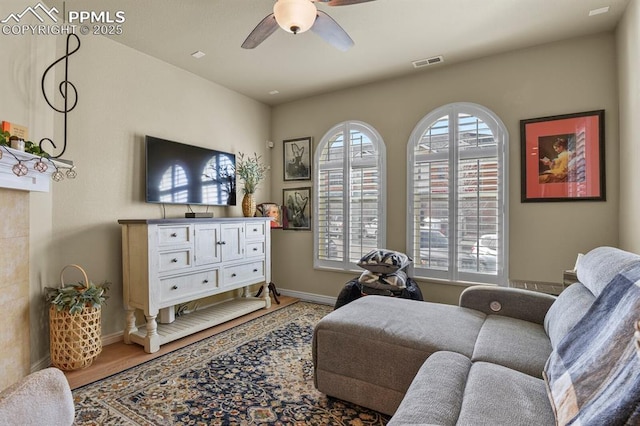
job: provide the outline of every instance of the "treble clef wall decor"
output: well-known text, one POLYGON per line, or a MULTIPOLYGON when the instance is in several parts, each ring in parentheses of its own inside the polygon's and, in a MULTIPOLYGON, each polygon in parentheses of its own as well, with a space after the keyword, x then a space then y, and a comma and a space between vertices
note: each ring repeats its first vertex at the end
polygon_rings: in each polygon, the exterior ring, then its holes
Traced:
MULTIPOLYGON (((69 80, 68 73, 69 69, 68 62, 70 56, 78 51, 80 47, 80 38, 75 34, 71 33, 67 35, 66 44, 66 50, 65 55, 53 62, 45 71, 42 78, 41 85, 42 90, 46 103, 55 111, 64 114, 64 122, 63 145, 58 155, 51 155, 51 158, 58 158, 63 155, 67 147, 68 113, 72 111, 76 106, 78 102, 78 93, 76 87, 69 80), (64 61, 64 80, 60 82, 58 89, 64 101, 64 108, 61 109, 54 106, 53 102, 48 98, 45 88, 45 80, 48 72, 52 70, 60 61, 64 61), (74 49, 70 49, 70 41, 73 38, 77 44, 74 49)), ((39 143, 40 148, 44 151, 43 143, 46 142, 50 143, 54 149, 58 148, 51 138, 42 138, 39 143)))

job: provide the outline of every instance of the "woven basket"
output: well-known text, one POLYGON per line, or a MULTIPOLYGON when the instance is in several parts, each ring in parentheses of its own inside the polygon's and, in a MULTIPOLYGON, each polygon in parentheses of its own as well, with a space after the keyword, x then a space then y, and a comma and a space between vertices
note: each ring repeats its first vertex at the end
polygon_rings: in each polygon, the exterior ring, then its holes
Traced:
MULTIPOLYGON (((101 332, 101 307, 85 307, 82 312, 71 314, 67 308, 59 311, 51 304, 49 313, 50 335, 50 355, 52 365, 62 370, 72 370, 85 368, 91 365, 94 360, 102 351, 101 332)), ((61 283, 64 287, 64 272, 67 268, 72 267, 79 269, 83 275, 85 286, 89 287, 89 281, 86 273, 79 265, 66 265, 61 272, 61 283)))

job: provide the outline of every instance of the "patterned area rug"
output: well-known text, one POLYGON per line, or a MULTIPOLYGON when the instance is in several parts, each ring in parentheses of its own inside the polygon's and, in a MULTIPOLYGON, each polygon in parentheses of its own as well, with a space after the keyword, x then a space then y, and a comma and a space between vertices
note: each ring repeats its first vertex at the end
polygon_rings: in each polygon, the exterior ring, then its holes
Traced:
POLYGON ((302 302, 298 302, 216 335, 105 379, 72 391, 76 409, 76 425, 315 425, 387 425, 388 416, 348 403, 324 396, 314 388, 311 344, 314 325, 333 308, 328 306, 302 302))

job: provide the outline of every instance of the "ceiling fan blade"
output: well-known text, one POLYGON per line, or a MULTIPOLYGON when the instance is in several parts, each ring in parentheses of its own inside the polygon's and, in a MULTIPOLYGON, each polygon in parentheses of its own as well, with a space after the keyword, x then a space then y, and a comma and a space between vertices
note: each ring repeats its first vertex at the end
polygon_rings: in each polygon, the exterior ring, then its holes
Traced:
POLYGON ((252 49, 256 47, 260 44, 271 35, 273 34, 278 27, 278 25, 275 19, 275 15, 272 13, 267 16, 256 26, 243 43, 241 47, 247 49, 252 49))
POLYGON ((327 42, 342 51, 346 51, 355 44, 353 41, 340 25, 327 14, 319 9, 317 12, 317 17, 311 29, 315 33, 325 40, 327 42))
POLYGON ((316 1, 324 3, 330 6, 340 6, 356 4, 372 1, 374 0, 318 0, 316 1))

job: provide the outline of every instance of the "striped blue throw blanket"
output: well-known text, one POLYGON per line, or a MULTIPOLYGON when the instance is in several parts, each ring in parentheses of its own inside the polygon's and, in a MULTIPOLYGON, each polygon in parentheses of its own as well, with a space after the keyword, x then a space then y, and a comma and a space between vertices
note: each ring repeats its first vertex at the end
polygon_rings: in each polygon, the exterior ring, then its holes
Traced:
POLYGON ((546 364, 544 374, 551 403, 554 409, 558 425, 640 425, 640 356, 635 347, 634 324, 640 317, 640 266, 635 266, 616 275, 603 291, 587 313, 565 337, 551 355, 546 364))

